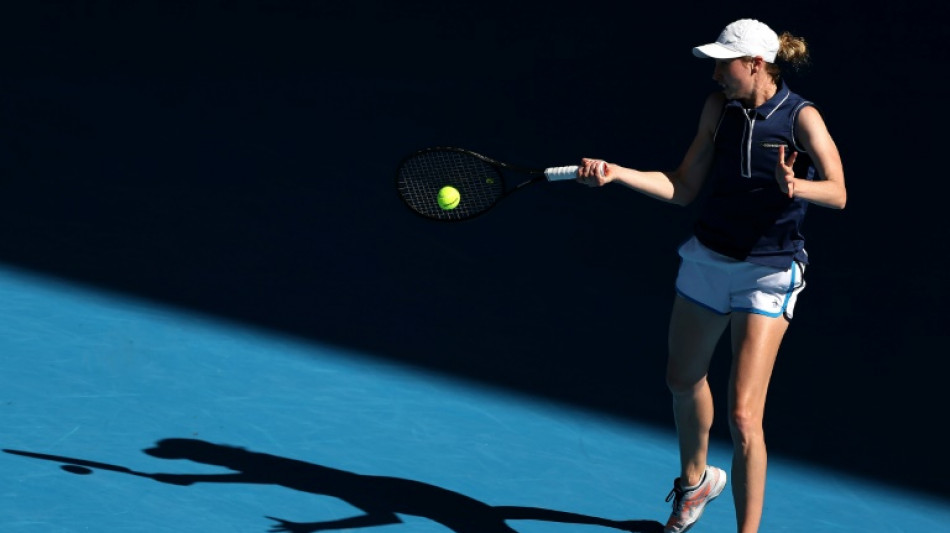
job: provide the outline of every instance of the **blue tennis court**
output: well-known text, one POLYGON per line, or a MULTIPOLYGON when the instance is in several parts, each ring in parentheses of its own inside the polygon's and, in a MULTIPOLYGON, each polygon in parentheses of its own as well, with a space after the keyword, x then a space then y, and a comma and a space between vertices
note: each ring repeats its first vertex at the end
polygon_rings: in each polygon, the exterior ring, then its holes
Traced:
MULTIPOLYGON (((671 432, 420 371, 342 348, 298 339, 6 268, 0 271, 1 347, 6 367, 0 378, 3 438, 0 530, 12 532, 266 531, 283 520, 305 525, 289 531, 314 531, 339 527, 353 531, 385 524, 388 531, 509 531, 497 517, 516 516, 506 524, 517 532, 652 531, 668 512, 664 499, 675 471, 675 440, 671 432), (156 479, 97 467, 84 475, 63 471, 64 462, 15 454, 10 451, 65 457, 169 477, 156 479), (368 513, 373 518, 352 523, 336 522, 368 513)), ((773 457, 764 527, 769 531, 864 532, 940 531, 950 519, 950 506, 892 486, 777 456, 773 457)), ((730 500, 711 505, 696 531, 734 531, 730 500)), ((729 460, 727 445, 719 443, 712 459, 725 466, 729 460)))

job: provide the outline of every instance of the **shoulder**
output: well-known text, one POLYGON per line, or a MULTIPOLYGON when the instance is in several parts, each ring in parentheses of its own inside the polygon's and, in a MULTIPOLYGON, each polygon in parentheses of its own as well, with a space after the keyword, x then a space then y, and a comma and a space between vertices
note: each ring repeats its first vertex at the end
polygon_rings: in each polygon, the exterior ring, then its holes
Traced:
POLYGON ((802 141, 807 151, 811 152, 816 143, 820 143, 830 140, 830 134, 827 126, 819 110, 813 105, 808 105, 801 108, 797 115, 794 126, 794 130, 796 138, 802 141))
POLYGON ((718 91, 708 95, 705 99, 702 114, 700 120, 700 125, 703 129, 714 130, 721 117, 726 103, 725 95, 722 92, 718 91))
POLYGON ((805 102, 798 110, 796 114, 796 124, 799 128, 810 129, 819 128, 824 129, 825 127, 824 120, 818 108, 811 102, 805 102))
POLYGON ((727 101, 725 96, 722 91, 716 91, 709 94, 705 99, 704 108, 710 108, 710 107, 718 109, 723 107, 727 101))

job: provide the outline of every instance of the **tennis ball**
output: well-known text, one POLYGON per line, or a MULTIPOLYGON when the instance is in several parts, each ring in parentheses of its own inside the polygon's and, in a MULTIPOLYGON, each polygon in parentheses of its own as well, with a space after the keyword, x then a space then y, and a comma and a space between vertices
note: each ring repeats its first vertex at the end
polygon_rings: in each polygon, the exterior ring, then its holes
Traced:
POLYGON ((451 186, 446 186, 439 189, 437 200, 440 207, 444 210, 451 210, 456 208, 460 201, 460 194, 458 190, 451 186))

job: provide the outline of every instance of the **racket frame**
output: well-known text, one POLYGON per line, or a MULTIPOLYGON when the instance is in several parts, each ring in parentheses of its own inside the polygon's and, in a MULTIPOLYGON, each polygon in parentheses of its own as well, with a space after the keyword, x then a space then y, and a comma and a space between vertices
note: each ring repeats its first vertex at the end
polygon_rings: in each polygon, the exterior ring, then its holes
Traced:
POLYGON ((495 159, 469 149, 452 146, 433 146, 420 149, 405 156, 397 166, 396 179, 396 188, 401 200, 412 212, 428 220, 434 220, 444 222, 457 222, 477 218, 492 210, 503 199, 515 192, 535 183, 550 180, 544 168, 534 168, 516 165, 495 159), (401 171, 409 161, 425 154, 435 152, 454 152, 475 158, 493 167, 501 183, 501 193, 492 203, 485 208, 465 216, 440 218, 428 215, 416 209, 409 203, 401 192, 401 171), (527 175, 527 179, 519 182, 513 186, 509 187, 507 177, 501 170, 527 175))

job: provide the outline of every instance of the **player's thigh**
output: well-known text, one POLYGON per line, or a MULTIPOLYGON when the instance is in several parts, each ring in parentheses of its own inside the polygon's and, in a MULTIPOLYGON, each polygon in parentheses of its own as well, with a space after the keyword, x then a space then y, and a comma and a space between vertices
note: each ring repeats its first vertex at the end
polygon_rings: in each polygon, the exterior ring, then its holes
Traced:
POLYGON ((780 346, 789 325, 788 321, 784 316, 773 317, 752 313, 734 313, 731 332, 733 351, 730 394, 730 405, 733 412, 743 416, 761 417, 764 410, 765 401, 770 380, 780 346))
POLYGON ((730 320, 730 316, 717 313, 680 296, 676 296, 671 317, 668 342, 669 350, 667 369, 667 382, 671 389, 687 388, 701 381, 705 376, 717 344, 730 320))

